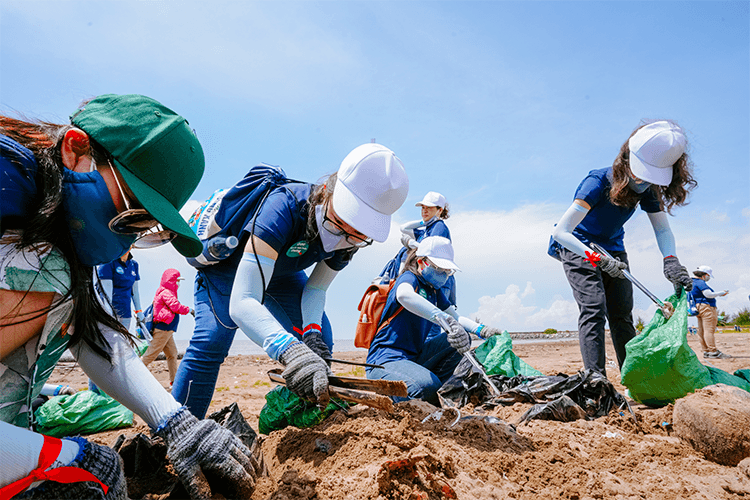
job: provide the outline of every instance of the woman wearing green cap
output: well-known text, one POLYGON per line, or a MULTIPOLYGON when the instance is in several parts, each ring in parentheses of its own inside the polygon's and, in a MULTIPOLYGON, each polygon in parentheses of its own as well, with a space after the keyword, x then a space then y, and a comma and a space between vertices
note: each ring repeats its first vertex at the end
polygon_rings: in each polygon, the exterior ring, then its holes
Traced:
POLYGON ((196 256, 203 247, 178 212, 200 181, 204 168, 203 150, 186 120, 153 99, 138 95, 102 95, 87 102, 71 116, 70 126, 0 117, 0 354, 0 498, 126 498, 127 493, 119 455, 109 448, 78 438, 55 439, 31 432, 35 419, 30 407, 63 352, 69 348, 85 372, 100 388, 142 417, 167 444, 170 460, 192 498, 210 498, 212 492, 203 475, 221 478, 227 493, 242 497, 252 492, 257 464, 251 452, 230 432, 211 421, 199 421, 177 403, 149 373, 132 348, 126 330, 98 304, 93 286, 94 266, 115 260, 132 246, 140 249, 171 242, 182 255, 196 256))

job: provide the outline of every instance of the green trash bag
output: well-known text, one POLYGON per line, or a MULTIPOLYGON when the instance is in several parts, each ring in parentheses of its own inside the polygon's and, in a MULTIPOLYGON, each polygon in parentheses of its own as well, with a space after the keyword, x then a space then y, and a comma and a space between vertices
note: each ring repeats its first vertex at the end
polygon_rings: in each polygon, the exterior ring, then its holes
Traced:
POLYGON ((504 331, 501 335, 496 335, 489 338, 476 348, 475 353, 477 360, 484 366, 485 370, 488 375, 502 375, 510 377, 521 375, 529 377, 534 376, 541 376, 543 373, 530 366, 512 351, 512 340, 508 332, 504 331))
POLYGON ((658 407, 667 405, 700 388, 717 383, 723 383, 741 388, 750 392, 750 384, 744 379, 715 368, 704 366, 687 343, 687 293, 683 293, 679 300, 674 294, 666 300, 675 305, 675 312, 669 320, 665 319, 659 308, 650 322, 640 334, 626 344, 626 358, 621 371, 621 383, 628 388, 631 398, 646 405, 658 407))
POLYGON ((324 410, 319 409, 316 404, 299 397, 284 386, 278 386, 265 395, 266 403, 260 413, 259 418, 259 433, 268 434, 274 430, 278 430, 290 425, 300 428, 312 427, 323 420, 337 409, 345 408, 349 405, 344 402, 331 400, 324 410))
POLYGON ((89 434, 133 425, 133 412, 129 410, 111 397, 104 395, 99 395, 91 391, 85 390, 72 395, 56 396, 51 398, 37 409, 35 415, 37 422, 35 429, 39 433, 55 437, 73 436, 80 434, 89 434))

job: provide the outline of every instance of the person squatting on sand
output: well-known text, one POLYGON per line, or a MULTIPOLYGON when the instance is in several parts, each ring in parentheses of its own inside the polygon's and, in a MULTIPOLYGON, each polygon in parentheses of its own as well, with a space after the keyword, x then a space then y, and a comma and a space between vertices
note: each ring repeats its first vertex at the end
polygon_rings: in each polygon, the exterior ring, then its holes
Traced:
POLYGON ((178 212, 197 186, 204 172, 204 150, 185 119, 158 102, 145 96, 107 94, 88 101, 72 114, 69 126, 0 116, 0 237, 0 464, 0 497, 47 499, 123 499, 128 493, 118 453, 80 437, 55 439, 30 431, 35 419, 30 405, 68 347, 85 373, 104 391, 140 416, 166 442, 172 466, 193 498, 211 498, 211 492, 200 470, 221 482, 226 491, 246 498, 254 489, 258 461, 233 433, 210 420, 199 421, 166 392, 141 362, 124 327, 99 304, 93 284, 94 266, 119 258, 133 244, 140 249, 170 242, 183 255, 196 256, 203 246, 178 212))
POLYGON ((153 302, 152 340, 142 358, 143 364, 147 366, 156 359, 163 350, 167 362, 170 382, 172 386, 176 375, 178 364, 177 360, 178 352, 173 336, 177 329, 180 315, 195 314, 194 310, 187 306, 180 303, 177 297, 180 282, 184 280, 177 269, 169 268, 164 271, 161 278, 160 285, 155 294, 153 302))
MULTIPOLYGON (((228 234, 237 235, 244 252, 236 251, 217 263, 197 271, 195 291, 196 326, 189 345, 179 367, 172 394, 198 417, 204 416, 212 398, 220 367, 228 353, 237 328, 263 348, 271 358, 285 365, 283 376, 289 389, 299 396, 322 403, 327 400, 329 367, 323 359, 329 359, 333 341, 331 326, 324 312, 327 289, 340 270, 346 268, 357 249, 388 239, 392 214, 403 204, 408 192, 408 178, 401 162, 392 151, 381 145, 371 143, 357 147, 346 156, 337 172, 318 185, 293 181, 272 189, 260 206, 245 217, 237 217, 228 234), (303 270, 315 265, 309 277, 303 270)), ((223 198, 216 216, 221 221, 222 211, 235 211, 245 201, 230 190, 223 198)))
POLYGON ((377 332, 368 350, 367 363, 380 364, 383 368, 367 368, 367 377, 371 379, 402 380, 406 383, 409 397, 421 399, 440 407, 437 391, 452 374, 465 352, 472 346, 469 331, 483 339, 501 333, 497 329, 479 324, 458 314, 446 295, 445 283, 459 269, 454 260, 454 252, 450 240, 441 236, 430 236, 421 240, 416 248, 409 251, 404 269, 390 290, 380 321, 377 332), (439 325, 439 318, 446 322, 451 329, 447 332, 433 326, 439 325))
POLYGON ((677 124, 669 121, 657 121, 637 128, 623 145, 612 166, 590 171, 577 188, 572 204, 557 224, 550 241, 549 254, 563 262, 563 268, 579 308, 579 341, 584 367, 605 374, 605 322, 608 321, 619 367, 623 366, 626 354, 625 344, 635 336, 632 314, 633 301, 632 284, 621 272, 628 267, 628 259, 623 243, 625 222, 630 219, 638 205, 646 212, 653 227, 659 249, 663 256, 664 276, 674 285, 676 293, 680 293, 683 287, 689 291, 693 285, 686 269, 677 259, 675 240, 667 219, 672 207, 684 205, 689 192, 698 184, 692 177, 684 132, 677 124), (591 242, 598 244, 611 255, 613 260, 590 249, 591 242))

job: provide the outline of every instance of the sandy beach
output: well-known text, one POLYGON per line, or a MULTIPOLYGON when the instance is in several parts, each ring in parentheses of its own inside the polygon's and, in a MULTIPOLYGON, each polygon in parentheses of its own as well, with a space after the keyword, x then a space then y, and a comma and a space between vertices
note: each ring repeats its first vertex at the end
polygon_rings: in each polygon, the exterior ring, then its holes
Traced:
MULTIPOLYGON (((475 423, 450 427, 447 421, 420 423, 429 412, 418 405, 398 404, 395 414, 359 407, 333 414, 320 424, 310 429, 285 428, 262 437, 264 456, 270 474, 260 480, 252 499, 322 499, 459 498, 672 499, 726 499, 750 497, 750 478, 738 468, 722 466, 708 461, 671 434, 671 406, 656 409, 634 404, 638 421, 616 411, 593 421, 534 421, 517 427, 517 433, 475 423), (385 470, 384 463, 409 459, 411 479, 385 470), (321 450, 321 439, 329 444, 321 450)), ((256 431, 265 395, 273 386, 266 371, 282 366, 265 356, 231 356, 223 363, 209 413, 237 401, 245 418, 256 431)), ((513 351, 525 361, 547 375, 576 373, 582 367, 577 337, 544 342, 515 342, 513 351)), ((750 366, 750 332, 717 332, 718 347, 736 358, 710 360, 711 365, 731 373, 750 366)), ((87 378, 74 363, 60 363, 49 382, 66 383, 77 389, 86 388, 87 378)), ((120 434, 148 433, 147 426, 136 416, 134 426, 89 436, 98 443, 112 445, 120 434)), ((518 403, 486 412, 512 425, 531 405, 518 403)), ((612 346, 608 340, 608 375, 617 390, 624 394, 612 346)), ((165 387, 169 387, 166 362, 157 360, 149 368, 165 387)), ((364 377, 363 368, 334 363, 334 374, 364 377)), ((335 353, 337 358, 364 361, 365 350, 335 353)), ((688 334, 689 345, 700 354, 699 338, 688 334)))

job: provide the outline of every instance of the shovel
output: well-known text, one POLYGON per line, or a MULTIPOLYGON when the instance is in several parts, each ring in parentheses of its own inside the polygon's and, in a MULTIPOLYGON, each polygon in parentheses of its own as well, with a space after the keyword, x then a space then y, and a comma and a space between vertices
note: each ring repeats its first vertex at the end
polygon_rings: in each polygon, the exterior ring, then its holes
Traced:
MULTIPOLYGON (((488 384, 492 390, 493 394, 496 396, 502 395, 502 392, 498 389, 490 378, 486 373, 482 365, 474 356, 473 351, 468 351, 462 354, 472 365, 476 370, 478 370, 484 379, 488 384)), ((450 327, 446 321, 442 317, 438 317, 438 321, 440 325, 446 332, 450 332, 450 327)))
MULTIPOLYGON (((626 278, 634 285, 647 295, 661 310, 664 316, 667 320, 674 314, 674 306, 669 302, 663 302, 651 292, 635 278, 631 275, 627 269, 621 269, 621 271, 626 278)), ((591 243, 591 247, 597 252, 611 259, 614 259, 608 252, 596 243, 591 243)))

